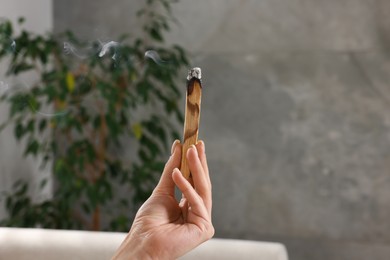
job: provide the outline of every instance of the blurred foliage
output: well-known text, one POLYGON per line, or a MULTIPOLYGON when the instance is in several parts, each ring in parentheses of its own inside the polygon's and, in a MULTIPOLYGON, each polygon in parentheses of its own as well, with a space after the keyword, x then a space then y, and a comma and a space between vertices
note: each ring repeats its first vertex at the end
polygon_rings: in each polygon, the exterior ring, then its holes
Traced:
MULTIPOLYGON (((70 31, 56 36, 50 34, 40 35, 24 30, 15 36, 13 24, 7 20, 0 20, 0 60, 9 61, 8 76, 19 76, 26 72, 36 73, 38 80, 28 86, 12 86, 1 96, 1 101, 9 104, 9 118, 2 125, 0 130, 9 125, 13 127, 15 136, 24 145, 25 155, 43 159, 42 167, 51 166, 54 190, 51 198, 40 202, 33 202, 29 195, 29 185, 22 181, 16 182, 12 193, 5 196, 6 208, 10 215, 0 225, 26 227, 38 227, 64 229, 87 229, 98 230, 103 228, 101 221, 102 210, 106 208, 114 209, 119 214, 109 213, 109 223, 105 229, 127 231, 130 225, 130 207, 135 208, 149 196, 163 167, 162 157, 168 150, 171 139, 179 137, 174 124, 184 121, 178 105, 180 94, 175 78, 182 67, 188 65, 186 52, 179 46, 164 47, 164 35, 173 19, 171 15, 171 0, 146 0, 144 8, 138 11, 137 15, 143 23, 143 35, 135 37, 119 36, 119 43, 83 42, 70 31), (153 50, 162 58, 160 63, 144 57, 146 50, 153 50), (122 158, 124 148, 134 154, 133 158, 122 158), (123 198, 118 190, 128 190, 123 198), (77 50, 84 50, 82 57, 77 50)), ((47 185, 48 179, 42 179, 41 188, 47 185)), ((21 27, 24 21, 22 17, 18 22, 21 27)))

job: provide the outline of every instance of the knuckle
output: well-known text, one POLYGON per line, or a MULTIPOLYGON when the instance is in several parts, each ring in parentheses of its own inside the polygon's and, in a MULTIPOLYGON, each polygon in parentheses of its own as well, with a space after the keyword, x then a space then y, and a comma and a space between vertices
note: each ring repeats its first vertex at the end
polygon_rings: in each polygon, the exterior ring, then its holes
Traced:
POLYGON ((211 224, 213 223, 208 223, 210 224, 206 226, 207 233, 207 237, 210 238, 212 238, 213 237, 215 233, 215 229, 213 225, 211 224))

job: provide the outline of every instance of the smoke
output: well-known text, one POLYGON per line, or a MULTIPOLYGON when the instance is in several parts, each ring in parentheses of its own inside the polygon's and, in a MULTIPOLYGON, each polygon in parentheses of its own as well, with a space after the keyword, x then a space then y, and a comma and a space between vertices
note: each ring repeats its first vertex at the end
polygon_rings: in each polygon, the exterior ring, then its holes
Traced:
POLYGON ((87 58, 87 55, 79 53, 75 46, 68 42, 64 42, 63 49, 65 54, 68 55, 73 55, 81 59, 83 59, 87 58))
POLYGON ((162 65, 167 62, 166 61, 161 59, 161 58, 157 52, 153 50, 149 50, 145 52, 144 57, 147 58, 148 58, 152 60, 157 64, 160 65, 162 65))
POLYGON ((111 41, 104 44, 101 45, 103 45, 98 55, 100 57, 102 57, 112 49, 114 50, 114 53, 111 58, 114 60, 116 60, 117 56, 117 48, 119 45, 119 43, 114 41, 111 41))
MULTIPOLYGON (((115 41, 110 41, 105 43, 98 40, 101 46, 98 55, 101 59, 102 58, 107 55, 107 54, 112 53, 111 59, 115 60, 113 61, 118 61, 119 57, 118 47, 119 49, 120 45, 121 44, 115 41)), ((68 42, 64 42, 63 49, 65 54, 68 55, 73 55, 81 59, 86 59, 88 55, 82 53, 83 51, 78 50, 75 46, 68 42)), ((158 53, 154 50, 147 50, 144 55, 144 58, 153 60, 155 63, 161 66, 167 63, 167 61, 163 60, 158 53)), ((130 60, 134 60, 134 57, 130 57, 130 60)))
POLYGON ((10 43, 10 48, 12 52, 15 52, 16 50, 16 44, 15 40, 12 40, 11 45, 10 43))
MULTIPOLYGON (((92 46, 88 47, 83 50, 77 48, 72 44, 69 42, 64 42, 63 46, 63 50, 66 55, 72 55, 80 59, 84 59, 88 58, 88 51, 91 55, 95 55, 94 54, 90 52, 94 48, 92 46)), ((98 55, 101 59, 103 57, 111 51, 113 50, 113 54, 111 58, 116 61, 118 57, 117 50, 118 46, 120 45, 118 42, 112 41, 105 43, 98 40, 101 46, 99 50, 98 55)))
MULTIPOLYGON (((120 43, 115 41, 102 42, 98 40, 100 46, 97 51, 93 46, 87 47, 81 49, 76 48, 72 43, 68 42, 63 42, 63 51, 65 55, 71 55, 79 59, 87 59, 89 55, 98 55, 98 57, 102 58, 109 54, 112 54, 111 59, 118 62, 120 55, 118 50, 120 46, 120 43)), ((14 93, 20 92, 24 92, 29 90, 29 88, 25 82, 19 82, 19 84, 13 84, 11 88, 9 83, 4 81, 0 81, 0 96, 7 94, 12 91, 14 93)), ((27 98, 25 100, 21 100, 22 103, 30 108, 34 113, 47 117, 51 117, 62 116, 70 112, 66 110, 58 112, 53 113, 45 111, 37 108, 37 106, 32 103, 32 101, 27 98)), ((144 54, 144 59, 150 59, 158 65, 162 66, 168 62, 162 59, 158 53, 154 50, 147 50, 144 54)), ((15 52, 17 44, 14 39, 6 39, 8 43, 8 47, 7 51, 15 52)), ((134 61, 137 57, 129 57, 128 61, 129 59, 134 61)))
MULTIPOLYGON (((14 84, 10 88, 10 84, 4 81, 0 81, 0 97, 6 94, 22 94, 23 92, 27 93, 29 90, 28 86, 25 82, 21 81, 18 82, 14 84)), ((18 101, 18 105, 22 106, 26 106, 30 108, 34 113, 47 117, 51 117, 62 116, 68 113, 68 111, 66 110, 53 113, 49 112, 43 111, 43 109, 39 110, 37 109, 37 105, 35 105, 33 101, 28 97, 24 97, 18 101)))
POLYGON ((0 96, 4 95, 9 89, 9 84, 3 81, 0 81, 0 96))

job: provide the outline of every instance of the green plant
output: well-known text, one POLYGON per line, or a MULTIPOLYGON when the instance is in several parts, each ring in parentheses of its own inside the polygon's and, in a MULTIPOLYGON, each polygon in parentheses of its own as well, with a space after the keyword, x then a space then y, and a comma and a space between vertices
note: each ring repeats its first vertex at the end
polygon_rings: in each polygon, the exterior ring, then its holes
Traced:
MULTIPOLYGON (((7 75, 18 76, 26 72, 35 72, 39 80, 27 87, 13 86, 1 97, 1 101, 9 104, 9 117, 2 127, 12 124, 16 139, 25 141, 25 154, 43 158, 43 166, 51 164, 54 189, 52 198, 41 202, 33 202, 28 195, 28 184, 22 181, 16 182, 13 194, 8 194, 5 199, 9 217, 2 221, 1 225, 14 226, 77 229, 89 229, 98 230, 102 228, 101 217, 103 210, 108 207, 117 209, 115 214, 106 217, 109 224, 104 228, 114 230, 128 230, 130 206, 136 207, 148 197, 163 166, 162 157, 168 149, 170 140, 179 137, 174 124, 183 120, 178 101, 181 94, 174 79, 183 66, 188 64, 186 53, 180 46, 163 47, 163 35, 169 28, 171 0, 147 0, 144 8, 137 13, 145 22, 143 29, 145 35, 132 38, 122 36, 118 41, 102 44, 97 41, 92 43, 82 42, 70 31, 59 36, 49 35, 37 35, 24 30, 18 35, 14 35, 13 25, 7 20, 0 21, 0 60, 10 58, 7 75), (157 62, 143 57, 148 49, 160 54, 162 60, 157 62), (133 152, 134 157, 126 158, 122 155, 124 147, 133 152), (75 51, 82 48, 88 52, 82 57, 75 57, 75 51), (117 189, 129 190, 122 198, 117 189), (155 5, 163 7, 156 12, 155 5), (62 50, 66 47, 67 54, 62 50)), ((46 185, 47 180, 42 180, 42 187, 46 185)))

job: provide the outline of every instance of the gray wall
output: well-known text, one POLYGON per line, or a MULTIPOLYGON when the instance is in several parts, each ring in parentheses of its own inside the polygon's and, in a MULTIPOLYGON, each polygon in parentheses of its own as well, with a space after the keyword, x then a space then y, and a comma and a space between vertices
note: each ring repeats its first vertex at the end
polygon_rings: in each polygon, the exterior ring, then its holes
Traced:
MULTIPOLYGON (((390 27, 390 2, 385 0, 289 0, 235 1, 231 0, 197 1, 183 0, 173 8, 179 23, 169 35, 169 42, 182 43, 191 53, 194 65, 202 67, 204 78, 204 90, 200 136, 206 141, 213 184, 214 204, 214 221, 217 237, 280 241, 287 245, 291 259, 390 259, 390 188, 390 61, 389 57, 390 27)), ((68 28, 87 38, 107 40, 123 32, 137 33, 138 29, 133 12, 140 6, 139 1, 115 1, 101 0, 73 1, 54 1, 54 25, 57 32, 68 28)))

